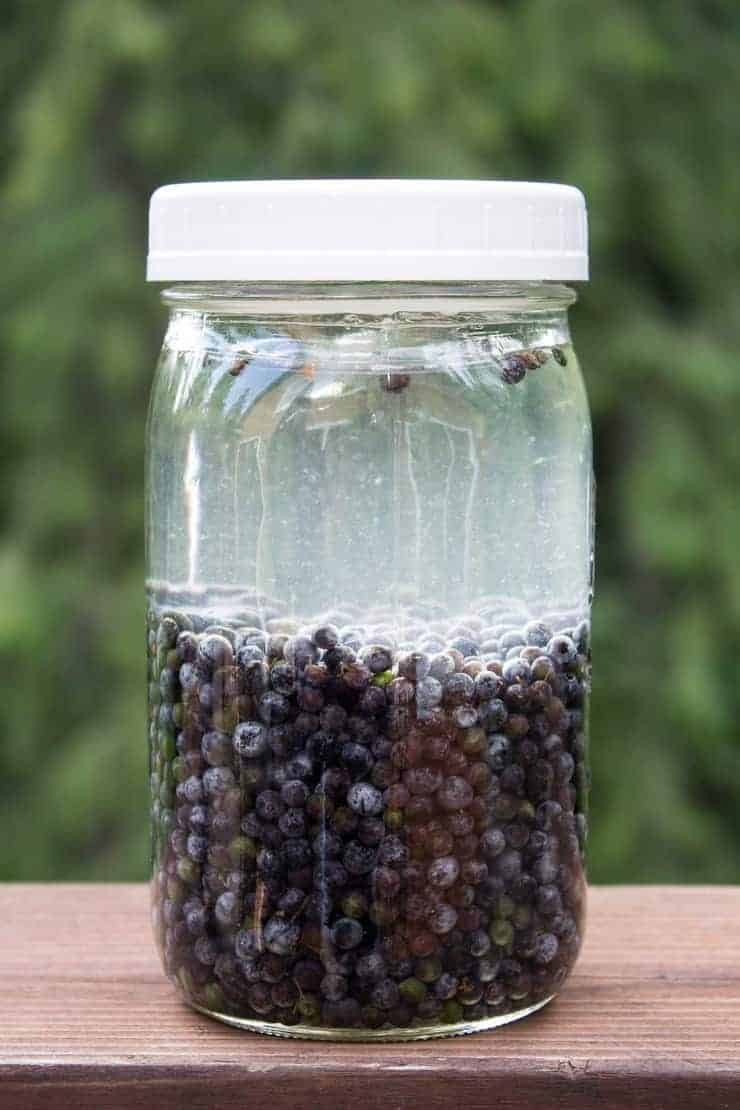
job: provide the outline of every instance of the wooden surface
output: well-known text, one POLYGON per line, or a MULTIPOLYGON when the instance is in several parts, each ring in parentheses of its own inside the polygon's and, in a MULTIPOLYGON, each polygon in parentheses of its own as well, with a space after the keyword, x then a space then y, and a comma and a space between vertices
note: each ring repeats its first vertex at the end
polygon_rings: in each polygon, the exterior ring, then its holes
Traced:
POLYGON ((458 1110, 544 1110, 629 1107, 633 1110, 740 1110, 740 888, 591 888, 587 938, 582 958, 561 997, 539 1014, 491 1033, 410 1044, 350 1045, 280 1040, 232 1030, 186 1009, 161 973, 149 933, 147 892, 140 886, 38 886, 0 885, 0 1109, 72 1107, 76 1110, 126 1108, 230 1110, 244 1108, 430 1110, 453 1106, 458 1110))

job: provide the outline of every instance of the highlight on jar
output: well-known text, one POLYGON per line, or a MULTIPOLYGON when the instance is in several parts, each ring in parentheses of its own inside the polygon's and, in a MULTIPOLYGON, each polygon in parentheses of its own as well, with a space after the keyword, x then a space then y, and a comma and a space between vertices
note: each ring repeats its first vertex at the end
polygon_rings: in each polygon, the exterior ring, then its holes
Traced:
POLYGON ((576 297, 568 282, 587 279, 585 205, 578 189, 526 182, 249 182, 167 187, 153 196, 149 277, 164 282, 170 317, 153 391, 148 430, 147 609, 153 925, 165 972, 190 1006, 228 1023, 271 1034, 328 1039, 413 1039, 490 1029, 537 1011, 559 993, 578 956, 585 920, 589 777, 588 730, 594 508, 589 408, 566 314, 576 297))

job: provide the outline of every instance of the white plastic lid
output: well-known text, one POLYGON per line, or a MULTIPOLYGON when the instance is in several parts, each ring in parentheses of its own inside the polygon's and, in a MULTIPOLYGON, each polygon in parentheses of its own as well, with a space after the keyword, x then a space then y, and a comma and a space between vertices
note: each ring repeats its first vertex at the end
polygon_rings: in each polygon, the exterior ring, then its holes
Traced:
POLYGON ((151 197, 148 281, 535 281, 542 280, 579 281, 588 279, 587 222, 584 195, 571 185, 500 181, 391 180, 215 181, 159 187, 151 197))

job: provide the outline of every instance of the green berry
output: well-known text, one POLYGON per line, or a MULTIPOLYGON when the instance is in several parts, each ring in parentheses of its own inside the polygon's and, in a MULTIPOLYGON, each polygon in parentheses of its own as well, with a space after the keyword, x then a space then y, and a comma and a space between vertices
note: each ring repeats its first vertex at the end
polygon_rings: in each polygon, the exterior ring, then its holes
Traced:
POLYGON ((177 974, 177 978, 182 988, 183 992, 187 995, 192 995, 194 990, 194 986, 191 974, 186 967, 181 967, 177 974))
POLYGON ((368 1005, 362 1008, 362 1018, 365 1026, 372 1029, 381 1027, 385 1020, 385 1015, 383 1011, 373 1005, 368 1005))
POLYGON ((463 1020, 464 1016, 463 1007, 458 1003, 452 1000, 448 1000, 443 1004, 441 1012, 442 1020, 446 1023, 457 1023, 463 1020))
POLYGON ((183 902, 186 896, 186 890, 183 884, 176 878, 170 877, 167 882, 167 895, 170 900, 177 903, 183 902))
POLYGON ((305 993, 300 996, 296 1004, 296 1010, 303 1018, 310 1021, 319 1017, 321 1010, 321 1004, 319 998, 313 994, 305 993))
POLYGON ((257 846, 252 838, 245 836, 237 836, 230 842, 228 850, 231 859, 235 865, 237 865, 247 859, 255 859, 257 854, 257 846))
POLYGON ((423 983, 431 983, 436 981, 442 973, 443 969, 441 961, 436 956, 431 956, 419 959, 416 963, 414 969, 416 978, 423 983))
POLYGON ((211 982, 206 985, 203 994, 204 1003, 209 1009, 217 1011, 223 1009, 225 1002, 224 996, 220 987, 217 983, 211 982))
POLYGON ((188 857, 182 857, 178 860, 176 869, 179 877, 187 884, 194 884, 200 880, 200 873, 201 869, 197 863, 188 857))
POLYGON ((160 730, 160 740, 159 749, 162 760, 169 762, 176 756, 176 745, 174 735, 160 730))
POLYGON ((181 756, 177 756, 172 762, 171 767, 171 773, 175 783, 182 783, 189 775, 188 769, 184 760, 181 756))
POLYGON ((161 783, 159 791, 159 799, 162 806, 170 808, 174 805, 175 799, 175 795, 174 784, 165 780, 161 783))
POLYGON ((504 894, 499 899, 497 911, 497 916, 501 918, 510 918, 515 911, 516 905, 512 898, 504 894))
POLYGON ((414 977, 410 977, 400 982, 399 986, 399 990, 403 999, 410 1004, 417 1005, 426 997, 427 989, 425 985, 420 979, 414 977))
POLYGON ((516 929, 523 929, 528 927, 531 923, 532 913, 531 907, 527 905, 518 905, 515 910, 511 919, 513 924, 516 929))
POLYGON ((500 947, 506 947, 513 942, 514 934, 514 929, 512 925, 509 921, 499 918, 494 920, 489 930, 489 935, 492 943, 500 947))
POLYGON ((366 897, 360 891, 352 891, 345 896, 341 904, 342 911, 345 916, 355 919, 360 919, 366 915, 368 910, 368 903, 366 897))

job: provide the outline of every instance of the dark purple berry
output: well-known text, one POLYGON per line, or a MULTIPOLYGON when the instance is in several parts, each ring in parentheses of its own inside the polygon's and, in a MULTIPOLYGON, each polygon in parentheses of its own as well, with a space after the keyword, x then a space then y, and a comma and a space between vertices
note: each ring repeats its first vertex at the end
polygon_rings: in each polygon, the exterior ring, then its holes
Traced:
POLYGON ((441 890, 452 886, 458 879, 460 872, 460 866, 458 860, 453 856, 444 856, 434 859, 427 869, 427 876, 430 886, 436 890, 441 890))
POLYGON ((286 956, 294 953, 297 949, 300 937, 300 926, 283 917, 276 915, 268 920, 263 929, 263 938, 264 944, 268 951, 280 956, 286 956))
POLYGON ((279 817, 283 814, 285 808, 280 795, 277 791, 271 790, 265 790, 258 795, 255 803, 255 807, 257 815, 261 820, 268 821, 277 821, 279 817))
POLYGON ((352 918, 345 917, 337 920, 334 925, 333 930, 333 936, 334 942, 341 950, 350 950, 356 948, 361 942, 363 938, 363 928, 359 921, 352 918))
POLYGON ((347 979, 343 976, 336 974, 327 974, 322 980, 320 986, 321 994, 329 1001, 338 1001, 345 997, 348 987, 347 979))
POLYGON ((337 628, 331 624, 327 624, 319 627, 315 630, 313 638, 317 647, 324 650, 336 647, 339 640, 339 634, 337 628))
POLYGON ((368 815, 372 816, 381 813, 383 806, 382 792, 367 782, 360 782, 354 784, 347 793, 347 804, 357 813, 364 816, 368 815))
POLYGON ((372 1004, 382 1010, 390 1010, 399 1003, 400 995, 398 986, 394 980, 389 978, 381 979, 372 989, 371 998, 372 1004))
POLYGON ((559 944, 557 937, 550 933, 542 933, 535 940, 534 959, 537 964, 548 964, 552 962, 558 954, 559 944))
POLYGON ((506 847, 506 839, 502 831, 498 828, 491 828, 484 831, 480 839, 480 851, 489 861, 501 855, 506 847))
POLYGON ((358 841, 351 841, 345 850, 342 859, 346 871, 353 875, 361 875, 366 874, 372 870, 376 862, 377 852, 373 847, 363 845, 358 841))
POLYGON ((267 739, 267 732, 264 725, 252 721, 239 723, 236 728, 233 738, 233 747, 235 752, 244 759, 256 759, 264 755, 268 748, 267 739))
POLYGON ((522 381, 526 374, 527 370, 527 366, 525 360, 515 354, 506 357, 502 362, 501 367, 501 379, 506 384, 516 384, 522 381))
POLYGON ((268 690, 259 697, 257 708, 261 721, 268 725, 280 724, 287 719, 290 708, 290 704, 283 694, 268 690))
POLYGON ((445 811, 452 811, 465 808, 472 802, 474 795, 473 789, 466 780, 458 776, 451 776, 445 780, 437 792, 436 797, 438 803, 445 811))
POLYGON ((576 646, 570 637, 563 635, 557 635, 548 642, 545 650, 548 656, 561 666, 565 666, 574 662, 577 656, 577 651, 576 646))

